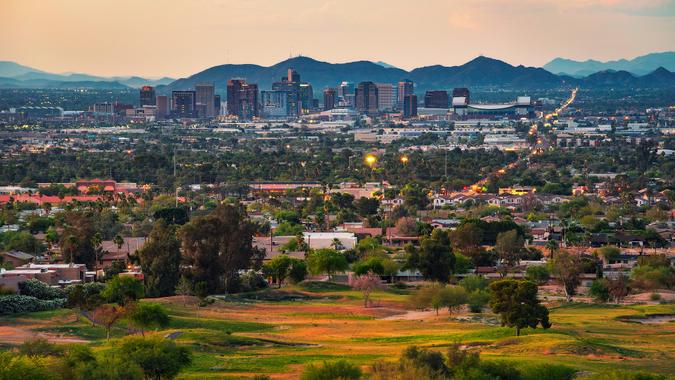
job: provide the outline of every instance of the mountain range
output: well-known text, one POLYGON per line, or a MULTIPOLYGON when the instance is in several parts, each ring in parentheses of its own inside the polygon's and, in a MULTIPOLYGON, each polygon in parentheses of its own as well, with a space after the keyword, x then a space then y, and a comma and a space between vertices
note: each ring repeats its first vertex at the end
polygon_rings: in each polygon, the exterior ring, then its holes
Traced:
POLYGON ((518 90, 559 88, 565 86, 580 86, 586 88, 662 88, 675 86, 675 74, 663 68, 659 68, 651 73, 639 77, 626 71, 602 71, 583 78, 578 78, 567 75, 556 75, 542 68, 519 66, 513 66, 505 62, 482 56, 480 56, 462 65, 456 66, 443 66, 439 65, 423 67, 408 71, 393 67, 386 67, 379 63, 364 61, 334 64, 315 60, 307 57, 295 57, 268 67, 250 64, 230 64, 215 66, 186 78, 182 78, 165 86, 158 87, 158 91, 167 93, 172 90, 190 89, 199 83, 214 83, 218 92, 224 92, 228 79, 238 77, 245 78, 251 83, 257 83, 260 89, 270 89, 273 82, 278 81, 285 75, 290 66, 300 73, 302 80, 311 83, 316 92, 324 88, 337 86, 342 80, 357 83, 363 81, 372 81, 378 83, 395 83, 403 79, 414 80, 417 93, 432 89, 450 89, 456 87, 513 89, 518 90))
POLYGON ((214 83, 218 93, 225 93, 228 80, 235 77, 246 78, 249 83, 257 83, 261 90, 270 89, 273 83, 285 76, 290 66, 300 73, 302 80, 311 83, 317 96, 323 88, 336 86, 343 81, 353 82, 370 81, 378 83, 395 83, 404 79, 415 81, 417 94, 432 89, 450 89, 455 87, 486 88, 517 90, 546 89, 575 86, 586 88, 675 88, 675 73, 664 67, 658 67, 644 75, 638 75, 625 70, 604 70, 582 77, 565 74, 555 74, 543 68, 519 66, 514 66, 496 59, 480 56, 462 65, 452 66, 433 65, 407 71, 381 62, 359 61, 344 63, 331 63, 319 61, 308 57, 300 56, 288 59, 271 66, 263 66, 252 64, 227 64, 212 67, 188 77, 175 80, 164 78, 154 80, 138 77, 99 77, 86 74, 53 74, 11 62, 0 62, 0 88, 98 88, 114 89, 135 88, 147 84, 156 86, 159 93, 168 93, 173 90, 192 89, 197 83, 214 83))
POLYGON ((112 89, 135 88, 145 85, 159 85, 171 83, 175 79, 166 77, 156 79, 144 78, 136 76, 127 76, 105 77, 79 73, 56 74, 47 72, 10 61, 0 61, 0 87, 5 88, 103 88, 112 89))
POLYGON ((542 67, 555 74, 562 74, 579 77, 586 76, 602 71, 610 70, 621 71, 627 71, 636 75, 644 75, 652 72, 658 68, 662 67, 672 72, 675 71, 675 52, 663 52, 659 53, 653 53, 637 57, 631 60, 623 59, 603 62, 595 60, 578 61, 562 58, 556 58, 542 67))

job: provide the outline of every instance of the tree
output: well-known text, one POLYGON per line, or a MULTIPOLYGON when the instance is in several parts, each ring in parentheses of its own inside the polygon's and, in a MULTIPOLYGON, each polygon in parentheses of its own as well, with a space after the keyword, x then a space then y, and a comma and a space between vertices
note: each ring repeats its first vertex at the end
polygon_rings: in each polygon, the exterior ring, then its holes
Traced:
POLYGON ((582 264, 579 256, 566 251, 562 251, 555 256, 551 261, 551 272, 563 286, 566 296, 568 302, 571 302, 572 298, 576 293, 576 289, 581 280, 582 264))
POLYGON ((284 281, 288 275, 290 271, 292 264, 292 259, 287 255, 283 254, 275 257, 270 261, 263 265, 263 273, 268 276, 272 277, 273 281, 276 281, 279 288, 281 287, 284 281))
POLYGON ((135 336, 128 336, 123 339, 119 347, 118 352, 121 356, 137 364, 142 370, 146 379, 172 379, 176 377, 180 371, 192 362, 190 351, 187 347, 178 346, 174 341, 157 336, 146 338, 135 336))
POLYGON ((489 284, 489 280, 481 275, 472 274, 467 276, 460 280, 458 284, 464 288, 468 292, 472 292, 478 290, 483 290, 487 288, 489 284))
POLYGON ((105 284, 97 282, 89 282, 91 283, 69 285, 66 289, 67 300, 66 305, 70 307, 79 309, 82 311, 89 311, 94 309, 105 301, 104 300, 100 293, 105 289, 105 284))
POLYGON ((22 355, 17 355, 11 352, 8 351, 4 352, 0 352, 0 379, 4 380, 25 379, 55 380, 59 378, 47 364, 44 360, 40 359, 32 358, 22 355))
POLYGON ((467 302, 469 309, 472 313, 481 313, 484 307, 488 303, 490 299, 490 295, 488 291, 484 290, 474 290, 468 294, 468 298, 467 302))
POLYGON ((377 214, 379 207, 379 200, 375 198, 370 198, 362 197, 355 201, 354 204, 358 214, 362 217, 366 217, 377 214))
POLYGON ((618 277, 612 278, 607 279, 607 286, 608 292, 611 297, 615 303, 620 303, 630 292, 629 281, 627 277, 620 274, 618 277))
POLYGON ((113 239, 113 243, 116 245, 118 252, 120 251, 124 243, 125 242, 123 237, 121 235, 117 234, 113 239))
POLYGON ((181 259, 180 248, 180 243, 177 238, 176 234, 175 227, 167 225, 163 220, 159 220, 154 224, 153 228, 144 245, 137 253, 144 276, 147 296, 156 297, 173 295, 180 276, 180 263, 181 259))
POLYGON ((137 300, 144 297, 144 287, 142 281, 130 276, 118 276, 120 275, 114 277, 106 283, 105 289, 101 292, 101 296, 109 302, 113 302, 123 306, 128 302, 137 300))
POLYGON ((517 336, 519 336, 521 329, 526 327, 535 328, 540 324, 545 330, 551 326, 548 317, 549 312, 547 308, 541 304, 537 297, 537 285, 530 281, 507 279, 503 279, 490 284, 491 297, 489 305, 494 313, 500 314, 502 326, 515 327, 517 336))
POLYGON ((525 276, 527 280, 534 282, 538 285, 542 285, 546 284, 549 280, 550 276, 550 272, 547 266, 543 265, 536 265, 532 266, 529 266, 526 270, 525 276))
POLYGON ((594 251, 599 256, 603 258, 605 262, 609 264, 618 260, 622 251, 618 248, 613 246, 604 246, 594 251))
POLYGON ((255 230, 255 224, 249 221, 242 206, 238 205, 220 205, 208 215, 195 218, 179 229, 187 272, 194 282, 205 282, 209 295, 225 290, 235 290, 239 270, 251 267, 258 267, 264 257, 264 251, 254 248, 252 244, 252 237, 255 230))
POLYGON ((414 218, 410 217, 404 217, 397 220, 395 226, 400 236, 417 236, 418 232, 417 231, 417 223, 414 218))
POLYGON ((97 234, 96 223, 93 212, 89 211, 65 211, 61 219, 57 224, 62 230, 60 245, 63 252, 68 252, 70 262, 81 263, 86 264, 88 268, 93 269, 96 263, 96 250, 94 244, 97 240, 93 238, 97 234))
POLYGON ((607 302, 610 298, 608 283, 607 279, 596 279, 591 285, 589 291, 589 295, 597 302, 603 302, 601 303, 607 302))
POLYGON ((292 283, 299 283, 305 280, 308 272, 306 262, 303 260, 292 258, 291 261, 291 267, 288 276, 292 283))
POLYGON ((128 317, 132 324, 140 328, 142 335, 144 335, 144 331, 149 328, 156 327, 162 328, 168 326, 170 319, 165 308, 161 304, 153 303, 142 302, 134 304, 128 314, 128 317))
POLYGON ((407 256, 407 266, 411 268, 415 268, 419 270, 425 279, 447 283, 451 274, 455 267, 455 256, 450 248, 450 244, 447 233, 441 229, 437 229, 432 232, 431 236, 421 238, 420 250, 410 244, 406 245, 405 249, 407 256))
POLYGON ((92 311, 92 318, 96 323, 101 325, 105 328, 106 332, 106 340, 109 340, 111 330, 115 322, 116 322, 124 316, 126 311, 124 307, 112 304, 104 304, 99 306, 92 311))
POLYGON ((496 239, 495 250, 499 256, 500 260, 500 268, 502 268, 502 277, 512 268, 517 265, 520 260, 520 255, 524 247, 524 240, 518 233, 516 230, 512 230, 504 232, 498 234, 496 239))
POLYGON ((453 248, 465 255, 471 257, 472 255, 481 244, 483 237, 483 230, 478 227, 475 223, 463 223, 454 230, 449 233, 449 237, 452 243, 453 248))
POLYGON ((432 305, 436 311, 437 316, 439 308, 447 307, 449 313, 466 303, 468 298, 465 289, 459 286, 446 286, 441 288, 438 288, 431 301, 432 305))
POLYGON ((371 272, 350 278, 349 285, 353 288, 362 292, 364 300, 364 307, 367 308, 369 303, 369 298, 372 291, 379 289, 383 289, 382 281, 379 276, 371 272))
POLYGON ((345 256, 333 249, 327 248, 323 248, 314 251, 310 253, 307 259, 308 266, 310 273, 315 274, 327 273, 329 277, 329 280, 332 280, 332 275, 337 272, 341 272, 348 269, 348 263, 345 256))

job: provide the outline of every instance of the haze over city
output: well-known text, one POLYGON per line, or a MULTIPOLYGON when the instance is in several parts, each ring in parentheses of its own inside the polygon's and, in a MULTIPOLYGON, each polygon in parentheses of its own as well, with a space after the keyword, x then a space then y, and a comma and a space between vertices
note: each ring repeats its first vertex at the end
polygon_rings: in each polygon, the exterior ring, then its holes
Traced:
POLYGON ((449 66, 461 64, 479 55, 494 57, 516 65, 541 66, 555 57, 606 60, 629 58, 648 53, 675 49, 675 0, 628 1, 624 0, 518 1, 494 0, 449 1, 429 0, 322 1, 302 0, 276 1, 255 0, 137 1, 131 0, 69 1, 5 0, 0 5, 0 60, 7 60, 53 72, 81 72, 98 75, 127 75, 184 77, 212 66, 227 63, 248 63, 271 65, 291 56, 302 55, 330 62, 345 62, 357 60, 381 61, 405 69, 438 64, 449 66))

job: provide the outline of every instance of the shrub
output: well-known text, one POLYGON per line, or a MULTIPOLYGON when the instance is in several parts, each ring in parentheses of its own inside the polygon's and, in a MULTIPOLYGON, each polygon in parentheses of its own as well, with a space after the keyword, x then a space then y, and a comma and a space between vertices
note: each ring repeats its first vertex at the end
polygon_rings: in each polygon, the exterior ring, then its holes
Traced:
POLYGON ((660 301, 662 298, 660 293, 651 293, 650 296, 650 300, 653 301, 660 301))
POLYGON ((47 367, 42 359, 31 358, 22 355, 18 355, 8 352, 0 352, 0 379, 6 380, 13 379, 34 379, 47 380, 56 379, 59 377, 54 372, 47 368, 47 367))
POLYGON ((528 365, 520 368, 521 374, 521 380, 537 380, 541 379, 554 380, 570 380, 575 378, 576 370, 567 366, 554 364, 534 364, 532 365, 528 365))
POLYGON ((298 283, 304 281, 308 273, 307 265, 304 260, 296 259, 292 259, 292 263, 291 268, 289 272, 289 278, 292 283, 298 283))
POLYGON ((550 277, 550 271, 546 266, 542 265, 537 265, 535 266, 531 266, 526 269, 526 277, 527 279, 536 283, 539 285, 542 285, 547 283, 550 277))
POLYGON ((253 270, 249 270, 240 276, 240 287, 242 292, 247 292, 254 291, 262 289, 267 288, 269 285, 265 278, 259 273, 253 270))
POLYGON ((120 276, 118 275, 107 282, 105 289, 101 292, 101 296, 107 300, 108 302, 115 303, 122 305, 129 301, 133 301, 144 297, 144 287, 142 281, 132 277, 126 276, 120 276))
POLYGON ((362 374, 361 370, 354 365, 344 360, 340 360, 336 362, 323 362, 323 365, 317 366, 310 364, 306 367, 301 377, 302 380, 325 380, 329 379, 342 380, 356 380, 361 378, 362 374))
POLYGON ((61 289, 52 287, 45 283, 41 281, 34 279, 29 279, 29 280, 19 283, 19 291, 21 295, 30 296, 37 298, 41 300, 50 300, 66 298, 65 292, 61 289))
POLYGON ((488 291, 484 290, 476 290, 468 294, 468 301, 467 303, 469 307, 469 311, 473 313, 479 313, 483 311, 483 309, 488 303, 490 299, 490 295, 488 291))
POLYGON ((489 283, 488 279, 480 275, 471 274, 467 276, 460 280, 458 284, 463 287, 466 291, 470 293, 476 290, 482 290, 487 288, 489 283))
POLYGON ((609 290, 606 278, 593 281, 593 282, 589 290, 589 295, 594 298, 595 302, 607 302, 610 298, 609 290))
POLYGON ((30 296, 18 295, 10 295, 8 296, 0 296, 0 314, 23 313, 52 310, 63 307, 65 303, 65 299, 43 300, 30 296))
POLYGON ((173 379, 181 370, 192 362, 190 350, 186 347, 178 346, 174 341, 155 336, 150 338, 146 338, 135 336, 130 336, 123 339, 119 348, 119 354, 127 360, 137 364, 142 370, 146 378, 165 379, 173 379))
POLYGON ((28 356, 32 357, 45 356, 59 356, 63 354, 63 350, 58 346, 49 342, 46 338, 34 338, 26 341, 19 346, 19 353, 28 356))
POLYGON ((591 376, 586 379, 589 380, 665 380, 666 376, 661 375, 635 371, 623 370, 607 370, 591 376))

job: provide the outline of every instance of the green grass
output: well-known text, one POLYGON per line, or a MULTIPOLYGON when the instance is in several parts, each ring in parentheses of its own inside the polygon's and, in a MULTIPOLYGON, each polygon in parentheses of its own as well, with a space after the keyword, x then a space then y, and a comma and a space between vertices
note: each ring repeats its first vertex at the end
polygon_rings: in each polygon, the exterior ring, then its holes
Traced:
POLYGON ((255 332, 271 330, 275 327, 273 326, 260 323, 251 322, 231 321, 219 319, 189 317, 172 315, 170 323, 167 328, 176 330, 187 329, 195 329, 197 328, 215 330, 234 333, 237 332, 255 332))

